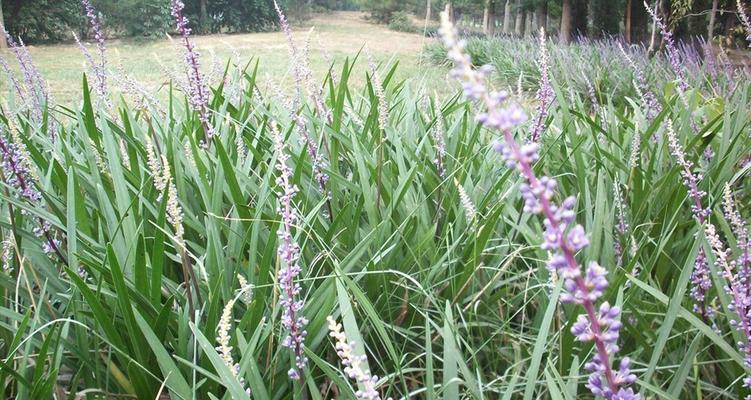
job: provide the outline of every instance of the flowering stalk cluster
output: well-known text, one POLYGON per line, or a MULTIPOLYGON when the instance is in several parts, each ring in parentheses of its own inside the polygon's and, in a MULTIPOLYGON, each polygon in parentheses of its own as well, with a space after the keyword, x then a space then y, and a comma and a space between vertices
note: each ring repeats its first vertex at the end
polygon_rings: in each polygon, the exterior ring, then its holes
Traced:
POLYGON ((274 0, 274 6, 279 18, 280 26, 286 37, 288 44, 289 53, 292 63, 296 94, 294 108, 297 109, 302 102, 303 92, 305 85, 309 97, 310 97, 319 115, 323 116, 329 124, 331 123, 332 113, 323 100, 322 92, 323 88, 315 83, 309 61, 309 43, 313 28, 309 32, 305 44, 301 52, 295 43, 289 23, 286 17, 276 1, 274 0))
POLYGON ((749 47, 751 47, 751 21, 745 11, 745 9, 742 4, 741 0, 737 0, 737 8, 739 16, 746 32, 746 39, 749 43, 749 47))
POLYGON ((348 342, 346 335, 342 331, 342 326, 331 316, 327 317, 329 331, 329 335, 335 340, 335 349, 343 364, 345 374, 351 379, 355 380, 360 388, 355 393, 356 398, 360 400, 381 400, 380 394, 375 390, 378 379, 377 376, 371 375, 369 370, 363 369, 363 365, 368 361, 365 355, 354 355, 354 342, 348 342))
MULTIPOLYGON (((727 183, 724 189, 724 201, 723 201, 725 217, 730 223, 732 230, 737 242, 738 255, 735 260, 731 261, 729 266, 734 274, 725 273, 730 285, 724 289, 730 294, 732 299, 728 309, 738 314, 738 320, 729 321, 743 336, 746 341, 738 343, 739 350, 743 351, 745 355, 745 366, 751 369, 751 288, 748 281, 751 277, 751 246, 746 225, 737 209, 730 187, 727 183)), ((751 376, 747 376, 744 380, 744 386, 751 388, 751 376)))
MULTIPOLYGON (((20 38, 16 41, 6 30, 5 32, 6 40, 11 51, 14 55, 20 67, 20 70, 23 77, 25 92, 30 98, 33 116, 36 121, 41 124, 43 120, 43 115, 44 109, 49 107, 52 102, 51 96, 48 92, 46 84, 41 74, 34 63, 28 50, 20 38)), ((54 123, 54 119, 50 118, 48 122, 48 130, 50 131, 51 139, 55 140, 56 130, 54 123)))
POLYGON ((292 61, 293 73, 293 77, 295 80, 295 85, 296 95, 293 109, 298 108, 302 100, 303 78, 300 64, 298 60, 298 50, 294 40, 288 20, 276 1, 274 0, 274 6, 279 18, 280 26, 286 37, 288 44, 288 49, 289 55, 292 61))
POLYGON ((616 239, 614 241, 614 250, 616 261, 616 266, 621 267, 623 260, 623 241, 626 239, 628 230, 628 225, 626 221, 624 200, 617 181, 614 187, 614 196, 616 204, 617 218, 617 222, 615 226, 616 239))
POLYGON ((286 97, 279 86, 269 80, 270 87, 275 93, 280 100, 280 104, 284 107, 289 114, 295 125, 295 129, 301 140, 306 145, 306 149, 311 160, 313 173, 321 192, 328 196, 327 183, 330 177, 324 171, 327 166, 326 161, 319 150, 318 144, 309 132, 305 119, 295 111, 292 104, 286 97))
MULTIPOLYGON (((692 163, 686 161, 684 152, 677 140, 672 123, 668 119, 667 131, 671 152, 683 170, 684 184, 688 189, 689 195, 693 200, 692 209, 695 218, 703 227, 705 236, 715 257, 715 264, 727 283, 723 289, 730 297, 729 310, 737 314, 738 318, 730 320, 730 324, 742 335, 743 339, 737 343, 738 349, 745 354, 744 363, 747 368, 751 368, 751 289, 748 284, 751 273, 751 260, 749 256, 750 248, 746 226, 736 208, 730 187, 726 185, 724 195, 725 218, 729 221, 734 234, 737 238, 740 254, 735 261, 731 259, 732 253, 722 241, 715 226, 709 221, 710 209, 701 207, 701 199, 707 193, 697 190, 697 182, 701 176, 691 173, 692 163)), ((691 297, 696 301, 695 310, 703 316, 708 318, 712 316, 713 310, 706 306, 706 295, 710 287, 709 269, 706 265, 706 254, 701 248, 692 275, 691 297)), ((745 387, 751 388, 751 374, 743 380, 745 387)))
MULTIPOLYGON (((16 198, 37 206, 41 204, 43 199, 41 192, 35 186, 36 178, 31 168, 30 162, 23 143, 17 140, 11 141, 7 140, 0 129, 0 155, 4 181, 10 188, 16 198)), ((34 234, 43 241, 42 249, 47 254, 56 253, 62 261, 67 262, 60 250, 60 241, 55 238, 49 221, 40 217, 36 219, 37 225, 33 230, 34 234)), ((22 210, 22 215, 28 215, 27 210, 22 210)))
POLYGON ((693 311, 704 318, 709 319, 713 318, 714 314, 714 310, 711 305, 707 305, 707 299, 708 293, 712 286, 709 267, 703 246, 699 251, 697 255, 691 277, 691 282, 690 297, 694 300, 693 311))
POLYGON ((531 130, 531 141, 536 142, 540 141, 544 126, 554 94, 549 75, 549 57, 547 53, 545 31, 541 26, 539 40, 540 54, 538 63, 541 75, 538 90, 536 94, 537 106, 536 113, 537 115, 531 130))
POLYGON ((308 360, 303 351, 303 343, 307 333, 305 327, 308 321, 300 314, 305 303, 298 298, 302 288, 296 280, 301 272, 301 268, 299 264, 300 248, 292 236, 292 230, 299 219, 291 202, 298 191, 298 187, 291 182, 292 170, 287 164, 289 159, 283 137, 273 121, 271 129, 277 160, 277 168, 279 172, 279 176, 276 181, 282 191, 278 195, 280 204, 278 210, 281 220, 281 225, 277 231, 279 243, 277 255, 283 266, 279 271, 277 276, 281 294, 280 303, 282 310, 281 323, 287 331, 287 335, 282 342, 283 346, 291 349, 295 357, 295 366, 288 371, 289 378, 296 380, 301 378, 300 371, 307 366, 308 360))
POLYGON ((470 225, 474 221, 478 213, 475 206, 470 197, 464 188, 455 177, 454 183, 458 191, 461 205, 464 208, 467 221, 470 225))
POLYGON ((649 5, 645 1, 644 4, 648 12, 657 26, 665 42, 665 46, 668 60, 677 78, 677 86, 679 94, 684 103, 686 103, 685 94, 689 87, 685 77, 680 55, 674 41, 672 32, 668 28, 663 21, 649 5))
POLYGON ((7 76, 8 80, 13 88, 20 101, 25 101, 25 96, 23 88, 20 83, 16 78, 13 72, 10 67, 4 59, 0 56, 0 66, 3 70, 7 76))
MULTIPOLYGON (((286 107, 295 124, 297 133, 306 144, 308 153, 311 158, 313 171, 316 180, 322 193, 328 196, 327 184, 329 177, 324 171, 326 167, 326 163, 319 149, 318 144, 309 132, 304 119, 297 110, 302 103, 303 89, 304 84, 307 84, 308 93, 312 100, 319 114, 324 116, 330 123, 331 113, 323 102, 320 91, 314 83, 308 60, 308 51, 310 32, 303 51, 299 51, 293 37, 287 18, 275 0, 274 6, 279 18, 280 25, 287 39, 289 53, 292 63, 296 94, 293 103, 286 107)), ((284 98, 281 90, 277 90, 283 100, 284 98)), ((289 104, 285 100, 284 104, 289 104)))
POLYGON ((226 303, 222 313, 218 324, 216 342, 217 340, 218 345, 215 349, 218 351, 223 362, 227 366, 234 378, 236 378, 242 387, 244 387, 247 394, 250 396, 251 393, 250 388, 245 388, 247 383, 244 378, 240 376, 240 364, 235 362, 231 353, 233 348, 230 344, 231 336, 230 331, 232 323, 232 309, 236 300, 232 299, 226 303))
POLYGON ((369 52, 367 48, 365 49, 371 74, 371 80, 374 92, 378 101, 378 119, 379 127, 382 132, 385 131, 389 116, 389 109, 385 94, 384 88, 379 74, 377 65, 369 52))
MULTIPOLYGON (((744 364, 747 369, 751 367, 751 291, 748 286, 748 266, 739 268, 738 261, 730 260, 731 252, 725 246, 719 236, 714 225, 708 222, 704 226, 704 233, 716 258, 715 264, 721 272, 727 283, 723 289, 730 297, 729 310, 737 314, 738 319, 730 319, 730 323, 741 335, 744 339, 737 343, 738 350, 744 354, 744 364)), ((743 385, 751 389, 751 375, 747 375, 743 380, 743 385)))
POLYGON ((444 125, 441 114, 439 114, 436 119, 436 125, 434 126, 433 133, 434 144, 436 153, 436 158, 434 162, 438 171, 439 178, 445 178, 445 165, 444 163, 446 155, 446 146, 444 137, 445 133, 444 125))
POLYGON ((646 115, 648 119, 652 119, 661 112, 661 106, 648 84, 642 68, 638 66, 635 62, 629 55, 620 42, 617 42, 620 50, 631 67, 634 72, 634 80, 633 84, 642 104, 646 110, 646 115))
POLYGON ((200 70, 199 54, 194 45, 190 39, 191 30, 188 26, 188 19, 183 15, 184 3, 180 0, 171 0, 171 14, 175 20, 176 24, 176 29, 181 36, 185 52, 184 58, 188 80, 189 92, 189 102, 196 112, 197 111, 204 130, 204 145, 208 147, 214 134, 214 131, 209 119, 209 90, 203 75, 200 70))
POLYGON ((90 63, 90 65, 95 74, 97 81, 97 91, 101 98, 108 104, 106 73, 106 51, 104 34, 98 17, 92 5, 90 0, 81 0, 83 6, 85 10, 87 19, 92 32, 96 41, 99 55, 99 62, 96 64, 86 50, 81 46, 90 63))
POLYGON ((688 190, 688 194, 693 203, 691 207, 692 212, 698 221, 703 224, 710 214, 711 210, 702 206, 702 199, 707 193, 699 189, 698 185, 702 178, 702 174, 693 172, 693 162, 686 159, 683 149, 678 140, 674 130, 672 120, 668 119, 667 124, 668 145, 679 166, 680 166, 684 184, 688 190))
POLYGON ((464 50, 465 43, 459 39, 446 11, 441 14, 442 25, 439 31, 448 50, 448 56, 454 63, 452 74, 463 82, 464 94, 470 99, 482 103, 488 111, 478 116, 479 122, 486 127, 500 130, 504 138, 493 146, 502 156, 507 166, 518 171, 526 181, 520 189, 525 202, 524 211, 543 215, 546 230, 542 247, 552 253, 548 266, 553 272, 563 276, 565 293, 561 297, 562 302, 580 304, 587 313, 578 317, 571 330, 577 339, 584 342, 594 342, 596 354, 585 366, 591 373, 587 386, 594 395, 610 399, 641 399, 631 388, 624 388, 637 379, 630 371, 628 358, 622 359, 617 370, 613 369, 610 362, 619 348, 617 343, 621 326, 619 308, 610 306, 607 301, 596 307, 596 302, 602 295, 608 284, 606 277, 607 271, 596 263, 591 261, 584 274, 574 254, 589 245, 583 227, 575 223, 575 197, 569 197, 560 205, 553 204, 553 197, 557 182, 551 177, 538 178, 532 168, 532 164, 539 158, 537 143, 518 144, 510 130, 525 120, 524 114, 517 106, 505 106, 506 93, 490 92, 483 83, 484 72, 473 70, 469 57, 464 50))
MULTIPOLYGON (((685 153, 677 138, 673 125, 672 120, 667 119, 667 131, 668 145, 672 155, 674 156, 681 170, 681 174, 684 184, 688 190, 688 195, 692 202, 691 209, 694 216, 700 224, 704 224, 711 212, 709 208, 703 207, 702 200, 706 193, 698 188, 699 182, 702 178, 701 174, 693 172, 693 163, 686 159, 685 153)), ((713 313, 712 309, 707 306, 707 294, 711 286, 710 271, 708 266, 704 249, 702 248, 699 252, 695 261, 694 269, 691 276, 692 287, 689 294, 694 301, 694 312, 710 319, 713 313)))
POLYGON ((240 288, 239 290, 239 294, 241 301, 247 305, 251 303, 253 298, 253 285, 248 282, 244 276, 238 273, 237 276, 240 288))

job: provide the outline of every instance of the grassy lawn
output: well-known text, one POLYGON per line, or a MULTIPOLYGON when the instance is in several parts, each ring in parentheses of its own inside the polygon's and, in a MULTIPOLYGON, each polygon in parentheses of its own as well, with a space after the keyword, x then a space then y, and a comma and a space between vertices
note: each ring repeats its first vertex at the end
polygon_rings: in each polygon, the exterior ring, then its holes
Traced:
MULTIPOLYGON (((441 85, 445 86, 446 71, 421 59, 421 49, 426 42, 432 40, 421 35, 390 31, 385 26, 369 23, 362 18, 364 14, 353 12, 336 12, 317 16, 302 26, 293 21, 292 26, 298 46, 303 46, 308 32, 313 28, 310 44, 310 56, 314 75, 320 80, 328 69, 330 57, 337 62, 338 68, 346 57, 353 57, 366 43, 374 58, 380 63, 399 61, 398 78, 409 79, 409 84, 414 86, 427 85, 439 90, 441 85)), ((291 84, 290 61, 286 39, 282 32, 196 36, 194 40, 202 56, 201 60, 205 71, 222 68, 226 60, 237 50, 243 62, 254 58, 259 59, 260 78, 265 79, 267 75, 276 82, 280 82, 286 86, 291 84)), ((120 66, 129 74, 150 88, 155 88, 167 82, 167 70, 172 70, 182 78, 182 49, 177 42, 166 37, 156 40, 108 40, 109 69, 115 74, 120 66)), ((65 105, 80 98, 80 81, 82 72, 86 70, 85 59, 77 45, 73 42, 66 44, 28 47, 36 64, 48 81, 56 102, 65 105)), ((355 73, 351 82, 361 86, 365 79, 365 73, 355 73)), ((358 62, 355 68, 361 72, 368 66, 363 56, 358 62)), ((0 55, 15 66, 13 55, 3 50, 0 55)), ((0 86, 6 91, 7 85, 6 79, 0 79, 0 86)), ((88 43, 90 51, 95 52, 94 44, 88 43)))

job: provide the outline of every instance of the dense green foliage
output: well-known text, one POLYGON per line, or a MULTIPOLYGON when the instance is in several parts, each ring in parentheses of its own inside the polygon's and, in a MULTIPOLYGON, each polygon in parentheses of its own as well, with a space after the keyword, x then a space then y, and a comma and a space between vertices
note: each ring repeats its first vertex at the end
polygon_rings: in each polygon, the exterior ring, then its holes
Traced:
POLYGON ((1 2, 6 30, 14 36, 19 36, 27 43, 64 40, 69 38, 71 27, 78 32, 85 24, 85 19, 81 11, 82 7, 79 0, 42 0, 36 1, 4 0, 1 2))
POLYGON ((128 36, 159 36, 167 32, 171 31, 173 20, 169 12, 169 0, 120 0, 118 1, 95 1, 97 9, 103 16, 105 25, 115 33, 128 36))
POLYGON ((402 11, 400 11, 393 14, 390 19, 388 26, 391 30, 402 32, 415 32, 418 30, 417 26, 413 23, 411 18, 409 14, 402 11))
MULTIPOLYGON (((574 96, 580 96, 592 102, 589 92, 593 91, 597 101, 603 103, 611 102, 623 107, 629 100, 639 97, 635 88, 636 72, 629 61, 618 47, 619 41, 610 39, 602 39, 594 41, 587 40, 564 47, 554 46, 550 48, 550 73, 561 86, 560 91, 570 99, 574 96)), ((467 50, 475 66, 490 65, 494 67, 494 78, 497 83, 511 86, 513 91, 521 90, 530 94, 536 91, 540 73, 539 62, 539 45, 534 41, 524 41, 502 37, 469 37, 467 41, 467 50)), ((687 78, 694 87, 706 87, 708 91, 727 90, 735 83, 723 72, 732 66, 732 62, 718 49, 695 43, 682 45, 682 62, 687 72, 687 78)), ((650 56, 645 46, 621 44, 636 66, 642 70, 653 91, 659 96, 672 89, 675 73, 663 53, 650 56)), ((447 65, 446 48, 439 42, 435 41, 425 45, 424 52, 427 59, 436 64, 447 65)))
MULTIPOLYGON (((88 30, 82 11, 83 7, 80 0, 44 0, 38 1, 2 0, 2 5, 6 28, 14 37, 19 36, 28 43, 63 41, 72 39, 71 31, 79 33, 79 36, 86 37, 88 30)), ((206 17, 201 16, 200 0, 185 0, 187 15, 196 33, 225 32, 253 32, 275 29, 278 24, 272 0, 207 0, 206 17)), ((174 29, 174 22, 170 15, 169 0, 92 0, 94 7, 100 14, 108 36, 160 36, 174 29)), ((355 6, 350 0, 280 0, 279 4, 297 19, 310 17, 311 6, 316 10, 325 10, 334 8, 351 9, 355 6)))
MULTIPOLYGON (((497 135, 474 122, 478 108, 455 97, 437 98, 392 79, 395 66, 380 67, 387 108, 379 108, 378 84, 370 71, 365 89, 352 90, 353 61, 333 67, 322 86, 330 121, 306 101, 299 112, 328 159, 328 194, 321 193, 313 175, 313 165, 282 98, 263 89, 252 64, 228 64, 228 78, 212 88, 211 121, 217 136, 208 149, 201 147, 202 125, 181 92, 170 90, 155 99, 125 101, 110 109, 92 95, 84 79, 82 104, 58 106, 39 124, 28 114, 2 109, 0 135, 23 146, 44 200, 33 204, 18 198, 3 184, 0 221, 5 256, 0 281, 4 301, 0 307, 0 389, 4 396, 23 400, 49 398, 59 390, 92 398, 101 391, 150 399, 167 392, 174 399, 248 399, 215 347, 221 311, 242 289, 238 274, 252 285, 252 299, 230 307, 233 356, 255 399, 330 398, 352 398, 355 389, 341 372, 324 323, 328 314, 336 317, 379 377, 383 398, 518 398, 589 399, 583 365, 592 349, 575 341, 569 331, 578 309, 557 304, 561 289, 545 267, 548 253, 539 247, 544 229, 538 217, 523 213, 518 179, 490 148, 497 135), (280 345, 280 309, 276 284, 278 215, 276 153, 270 141, 270 121, 278 121, 284 133, 299 194, 294 199, 301 218, 294 235, 302 248, 304 315, 310 320, 305 348, 311 362, 302 386, 287 379, 291 353, 280 345), (150 151, 162 158, 173 180, 183 217, 184 242, 168 218, 169 198, 156 189, 150 151), (42 253, 42 242, 33 232, 39 217, 50 221, 64 257, 42 253), (436 130, 446 139, 445 176, 436 168, 436 130), (196 302, 188 303, 185 271, 194 277, 196 302), (56 140, 51 140, 49 120, 54 117, 62 127, 56 140), (468 193, 470 204, 460 198, 458 184, 468 193)), ((713 217, 722 222, 722 184, 731 183, 744 217, 750 211, 748 131, 751 88, 747 79, 714 87, 706 67, 698 67, 684 105, 661 72, 649 76, 665 111, 650 121, 635 97, 615 100, 610 91, 601 91, 598 113, 581 90, 569 91, 582 71, 607 70, 607 64, 585 47, 552 47, 550 52, 578 63, 568 75, 557 65, 553 77, 556 96, 535 168, 559 178, 558 196, 577 196, 577 220, 586 228, 591 244, 581 258, 597 261, 609 271, 606 299, 623 307, 622 354, 632 356, 640 381, 634 386, 652 399, 683 399, 697 396, 742 399, 743 354, 735 348, 727 318, 716 318, 715 327, 693 314, 686 294, 695 254, 704 242, 690 212, 679 169, 667 150, 666 120, 672 120, 690 158, 700 167, 713 217), (614 234, 618 206, 613 194, 616 187, 622 192, 630 230, 625 237, 614 234), (618 241, 626 251, 618 263, 613 248, 618 241), (712 160, 701 159, 707 147, 714 151, 712 160)), ((517 48, 527 50, 504 67, 525 69, 525 86, 536 84, 531 43, 516 41, 517 48)))

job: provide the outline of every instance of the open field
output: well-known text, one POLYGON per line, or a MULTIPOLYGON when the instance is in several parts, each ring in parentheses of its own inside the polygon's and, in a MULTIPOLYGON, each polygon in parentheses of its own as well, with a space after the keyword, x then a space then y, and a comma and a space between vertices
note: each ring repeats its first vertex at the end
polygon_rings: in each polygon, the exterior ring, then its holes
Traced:
MULTIPOLYGON (((439 89, 445 84, 445 69, 437 67, 421 58, 421 52, 424 44, 432 40, 421 35, 390 31, 385 26, 369 23, 363 19, 364 14, 356 12, 334 12, 318 15, 301 26, 292 25, 296 41, 302 46, 311 28, 314 28, 310 41, 311 66, 316 77, 321 79, 327 71, 331 61, 340 63, 348 56, 351 60, 366 44, 376 62, 383 63, 398 60, 400 65, 397 77, 401 79, 409 78, 410 84, 418 86, 426 84, 439 89)), ((259 77, 263 80, 267 76, 287 87, 291 86, 290 61, 285 35, 281 32, 195 36, 194 41, 201 53, 201 61, 206 72, 218 70, 214 75, 218 77, 227 60, 237 51, 241 62, 246 62, 252 58, 259 61, 259 77)), ((107 42, 110 68, 116 73, 119 66, 150 89, 158 88, 168 81, 166 71, 175 71, 174 75, 183 77, 182 64, 183 51, 178 42, 164 38, 155 40, 113 40, 107 42)), ((53 95, 60 102, 67 103, 71 100, 80 100, 81 73, 86 71, 85 58, 76 44, 72 42, 67 44, 43 46, 29 46, 30 52, 39 69, 47 79, 53 95)), ((364 85, 364 74, 356 73, 352 83, 356 85, 364 85)), ((357 62, 357 71, 362 72, 367 63, 363 55, 357 62)), ((0 51, 0 55, 8 60, 14 59, 9 51, 0 51)), ((6 83, 3 79, 0 85, 5 91, 6 83)), ((88 43, 91 52, 95 52, 93 45, 88 43)))

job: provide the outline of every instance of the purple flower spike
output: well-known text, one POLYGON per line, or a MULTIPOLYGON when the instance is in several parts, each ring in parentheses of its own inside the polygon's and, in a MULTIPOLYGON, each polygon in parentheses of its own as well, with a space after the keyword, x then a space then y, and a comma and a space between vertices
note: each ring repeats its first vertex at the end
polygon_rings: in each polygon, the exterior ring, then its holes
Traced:
POLYGON ((693 203, 691 207, 693 214, 702 225, 711 212, 709 209, 702 206, 702 199, 707 193, 698 188, 698 184, 702 178, 701 174, 692 172, 693 163, 685 158, 685 154, 682 147, 678 141, 673 125, 672 120, 667 119, 667 128, 668 144, 671 152, 676 159, 677 163, 681 168, 681 173, 684 183, 688 190, 688 194, 693 203))
MULTIPOLYGON (((6 184, 11 188, 12 192, 19 200, 23 200, 33 205, 38 206, 42 203, 43 199, 41 192, 35 186, 35 178, 34 174, 30 168, 30 163, 23 144, 7 140, 0 129, 0 158, 4 174, 3 178, 6 184)), ((59 248, 60 244, 59 240, 55 239, 50 222, 40 217, 36 218, 37 226, 33 229, 33 233, 43 241, 42 250, 48 254, 55 253, 59 256, 61 260, 66 261, 59 248)), ((22 210, 22 215, 28 215, 27 210, 22 210)))
POLYGON ((209 118, 209 90, 203 75, 200 70, 199 54, 194 45, 190 40, 191 29, 188 26, 188 19, 183 15, 184 3, 180 0, 171 0, 171 14, 175 20, 176 24, 176 29, 181 36, 185 50, 184 62, 185 61, 189 90, 189 101, 194 110, 198 112, 200 120, 204 130, 204 146, 208 147, 214 135, 214 131, 209 118))
POLYGON ((538 90, 536 94, 536 99, 538 103, 536 111, 537 115, 531 130, 531 142, 538 142, 541 138, 544 128, 545 120, 547 117, 549 109, 554 97, 554 92, 550 80, 549 74, 548 55, 546 45, 545 30, 541 26, 539 40, 540 54, 538 63, 540 70, 540 80, 538 90))
MULTIPOLYGON (((737 211, 729 185, 725 187, 724 199, 725 217, 729 220, 734 234, 737 238, 740 255, 737 260, 731 260, 731 252, 722 241, 714 224, 709 221, 710 210, 702 206, 701 199, 705 194, 697 188, 700 176, 691 173, 692 164, 686 160, 683 150, 676 138, 673 129, 672 122, 668 119, 668 138, 672 153, 681 167, 685 185, 694 203, 691 207, 696 221, 703 226, 704 234, 715 257, 715 265, 727 282, 723 289, 731 299, 727 309, 736 314, 737 318, 729 321, 730 325, 739 332, 743 340, 737 342, 738 350, 744 353, 744 362, 746 369, 751 368, 751 289, 748 284, 750 266, 748 236, 745 225, 737 211)), ((692 284, 691 295, 695 301, 704 301, 709 287, 709 279, 704 250, 700 249, 692 276, 692 284)), ((705 317, 711 317, 712 309, 702 309, 702 304, 694 309, 705 317)), ((751 388, 751 377, 747 376, 743 381, 745 387, 751 388)))
POLYGON ((695 263, 694 269, 691 276, 691 280, 692 286, 690 290, 690 295, 694 301, 693 311, 699 315, 706 318, 712 318, 714 314, 713 308, 707 304, 707 295, 712 286, 710 276, 710 272, 705 253, 704 248, 700 248, 695 263))
POLYGON ((624 358, 616 372, 610 363, 618 349, 618 335, 621 325, 619 320, 620 309, 605 302, 598 307, 596 303, 607 287, 606 270, 594 262, 590 263, 584 275, 575 255, 589 243, 582 226, 575 224, 575 197, 566 198, 561 204, 555 204, 553 198, 557 182, 551 177, 538 178, 531 166, 538 157, 538 144, 530 143, 522 146, 515 139, 511 129, 517 127, 526 117, 518 107, 504 105, 507 95, 502 92, 490 92, 484 84, 487 69, 473 70, 469 57, 464 50, 465 44, 457 38, 457 33, 446 12, 441 13, 441 27, 439 32, 448 50, 448 57, 455 63, 451 74, 462 81, 465 96, 482 104, 487 111, 478 117, 478 121, 487 128, 500 130, 504 140, 494 143, 494 149, 499 152, 508 167, 516 170, 525 181, 520 188, 524 202, 524 211, 543 215, 545 231, 542 247, 552 253, 547 267, 563 278, 564 292, 561 296, 561 302, 570 302, 582 305, 586 313, 578 316, 571 333, 579 340, 594 343, 596 351, 594 357, 586 366, 591 373, 588 386, 594 395, 611 399, 615 398, 640 399, 639 395, 622 387, 634 382, 635 378, 628 369, 629 360, 624 358))
POLYGON ((97 91, 101 99, 103 99, 109 106, 106 75, 106 50, 104 34, 97 14, 90 1, 91 0, 81 0, 83 6, 85 10, 89 25, 96 41, 99 55, 99 62, 96 63, 88 56, 91 67, 95 74, 97 82, 97 91))
POLYGON ((746 13, 741 1, 742 0, 737 0, 737 6, 739 17, 746 32, 746 39, 749 43, 749 47, 751 47, 751 21, 746 13))
POLYGON ((657 26, 665 42, 665 47, 667 54, 668 60, 676 76, 678 92, 683 102, 686 103, 685 92, 690 88, 686 80, 682 63, 679 51, 676 46, 672 33, 668 28, 663 21, 645 1, 644 5, 657 26))
POLYGON ((634 87, 640 100, 646 111, 646 116, 650 121, 661 112, 661 106, 649 86, 643 69, 637 65, 624 48, 619 41, 618 43, 619 48, 622 53, 634 72, 634 87))
POLYGON ((301 267, 299 266, 300 248, 293 238, 292 231, 298 220, 292 201, 299 189, 291 182, 292 170, 287 164, 289 156, 286 152, 284 139, 273 121, 270 123, 277 160, 277 168, 280 174, 276 181, 282 191, 278 196, 280 204, 278 209, 282 222, 277 232, 279 243, 277 255, 283 265, 277 276, 280 289, 280 304, 283 310, 281 320, 283 326, 289 334, 281 341, 283 346, 292 349, 295 357, 295 367, 287 371, 290 379, 297 380, 301 379, 300 371, 307 366, 308 360, 303 351, 303 343, 307 333, 305 327, 308 321, 300 314, 305 302, 298 299, 302 289, 300 284, 295 281, 301 272, 301 267))
MULTIPOLYGON (((19 65, 23 79, 25 92, 30 98, 32 114, 37 123, 41 124, 43 120, 43 113, 45 108, 50 109, 52 102, 52 98, 47 89, 47 85, 41 74, 34 63, 28 50, 20 38, 16 41, 7 31, 4 31, 9 48, 14 55, 19 65)), ((48 123, 48 130, 53 141, 55 140, 56 131, 55 120, 50 116, 48 123)))

